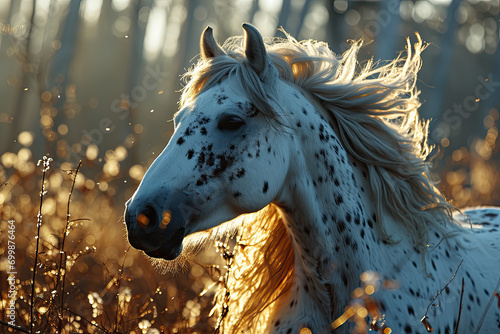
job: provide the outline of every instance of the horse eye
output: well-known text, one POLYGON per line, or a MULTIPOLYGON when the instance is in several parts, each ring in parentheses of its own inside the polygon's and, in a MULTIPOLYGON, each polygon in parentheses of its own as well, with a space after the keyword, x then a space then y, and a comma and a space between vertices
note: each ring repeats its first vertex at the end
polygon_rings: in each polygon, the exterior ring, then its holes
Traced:
POLYGON ((223 130, 229 130, 234 131, 238 129, 246 123, 239 117, 237 116, 226 116, 219 120, 218 127, 218 129, 223 130))

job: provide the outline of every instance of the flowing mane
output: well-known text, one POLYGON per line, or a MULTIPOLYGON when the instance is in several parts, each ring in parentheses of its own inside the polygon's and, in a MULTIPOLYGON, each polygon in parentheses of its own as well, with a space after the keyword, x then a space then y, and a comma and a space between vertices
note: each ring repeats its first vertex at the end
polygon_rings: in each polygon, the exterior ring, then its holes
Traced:
MULTIPOLYGON (((286 32, 286 39, 276 38, 267 40, 267 51, 282 80, 295 85, 312 97, 336 122, 338 134, 343 145, 353 157, 367 166, 376 204, 377 213, 381 214, 384 204, 393 216, 402 220, 412 237, 416 247, 425 253, 428 225, 433 223, 437 227, 450 221, 453 206, 449 204, 432 183, 429 176, 429 164, 426 159, 432 148, 427 144, 428 121, 421 121, 418 114, 419 101, 416 87, 417 73, 421 66, 421 53, 425 46, 417 34, 418 42, 412 47, 408 38, 406 57, 401 54, 397 59, 378 67, 371 60, 358 69, 357 55, 363 41, 353 42, 350 49, 339 58, 328 47, 327 43, 311 40, 298 42, 286 32)), ((238 75, 249 98, 273 120, 277 118, 266 101, 273 98, 269 89, 265 89, 256 74, 247 68, 242 37, 234 37, 227 40, 221 48, 229 55, 201 60, 183 76, 188 82, 182 92, 180 103, 181 107, 196 98, 198 94, 231 75, 238 75)), ((385 230, 383 222, 378 222, 377 227, 384 241, 392 241, 385 230)))
MULTIPOLYGON (((382 212, 386 210, 403 224, 416 249, 424 255, 428 241, 428 231, 430 227, 442 230, 451 220, 453 206, 448 204, 429 178, 429 164, 426 159, 432 148, 427 144, 428 121, 420 121, 417 109, 420 105, 415 84, 421 64, 421 53, 425 46, 417 34, 418 41, 412 46, 408 38, 407 50, 396 59, 380 66, 371 60, 361 67, 356 57, 363 41, 352 42, 351 47, 341 57, 337 57, 324 42, 309 40, 299 42, 284 31, 286 38, 266 39, 267 52, 281 80, 297 88, 324 111, 332 120, 339 139, 352 157, 366 165, 375 203, 374 208, 378 217, 383 217, 382 212)), ((260 212, 246 217, 244 226, 251 230, 243 238, 241 242, 250 246, 241 251, 234 270, 230 306, 235 308, 236 318, 227 321, 235 323, 237 329, 257 328, 257 320, 265 320, 266 315, 261 312, 274 303, 289 290, 293 276, 293 252, 290 240, 279 213, 271 204, 260 212), (248 290, 248 285, 253 285, 254 289, 248 290)), ((265 86, 254 71, 248 66, 242 37, 234 37, 227 40, 221 49, 228 55, 200 59, 184 76, 187 83, 182 92, 180 107, 188 105, 202 92, 231 76, 237 76, 251 102, 268 117, 270 122, 287 122, 278 117, 267 101, 273 100, 272 87, 265 86)), ((383 220, 379 219, 375 225, 382 239, 387 242, 395 242, 387 232, 383 220)))

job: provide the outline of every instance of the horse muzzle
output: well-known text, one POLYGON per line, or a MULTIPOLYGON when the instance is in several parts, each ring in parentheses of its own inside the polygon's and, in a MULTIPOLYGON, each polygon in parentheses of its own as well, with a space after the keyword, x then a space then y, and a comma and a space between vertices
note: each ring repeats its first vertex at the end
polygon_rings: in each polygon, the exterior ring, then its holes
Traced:
POLYGON ((144 251, 148 256, 170 260, 175 259, 182 252, 182 242, 185 236, 186 231, 185 224, 182 224, 182 217, 179 210, 163 210, 160 205, 149 203, 141 205, 139 201, 131 200, 126 204, 125 217, 125 221, 127 228, 129 242, 135 248, 144 251))

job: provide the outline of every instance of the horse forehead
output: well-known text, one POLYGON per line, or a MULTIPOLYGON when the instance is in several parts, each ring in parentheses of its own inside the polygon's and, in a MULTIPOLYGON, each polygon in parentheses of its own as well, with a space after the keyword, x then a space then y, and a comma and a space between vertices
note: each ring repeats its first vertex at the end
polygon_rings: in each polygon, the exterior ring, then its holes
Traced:
POLYGON ((204 107, 212 107, 223 106, 233 102, 233 104, 247 102, 250 100, 246 96, 244 92, 237 83, 232 80, 226 80, 221 83, 211 88, 199 95, 195 102, 195 108, 204 107))

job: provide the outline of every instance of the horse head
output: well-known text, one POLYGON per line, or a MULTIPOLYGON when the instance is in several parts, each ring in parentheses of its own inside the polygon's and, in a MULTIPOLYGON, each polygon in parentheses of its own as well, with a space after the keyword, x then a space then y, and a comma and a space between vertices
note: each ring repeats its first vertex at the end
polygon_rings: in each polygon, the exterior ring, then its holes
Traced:
POLYGON ((176 258, 181 252, 184 237, 195 232, 206 230, 243 214, 260 210, 278 197, 290 163, 290 146, 285 139, 285 125, 277 112, 280 100, 270 95, 274 92, 278 74, 270 60, 260 33, 252 25, 244 24, 245 36, 245 54, 238 57, 225 53, 216 42, 209 26, 203 33, 201 39, 201 61, 206 62, 206 67, 222 67, 217 72, 219 76, 207 76, 207 83, 185 101, 174 117, 175 132, 166 147, 149 168, 134 195, 126 204, 125 220, 131 245, 152 257, 170 260, 176 258))

